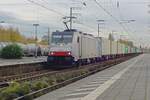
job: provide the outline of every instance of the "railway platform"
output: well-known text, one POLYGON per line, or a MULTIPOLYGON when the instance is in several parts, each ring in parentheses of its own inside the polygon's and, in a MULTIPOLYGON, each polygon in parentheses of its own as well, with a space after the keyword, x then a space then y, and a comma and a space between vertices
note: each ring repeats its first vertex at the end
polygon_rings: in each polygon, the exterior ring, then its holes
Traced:
POLYGON ((150 54, 143 54, 139 56, 122 63, 102 71, 90 76, 71 84, 64 87, 56 90, 40 97, 34 100, 150 100, 150 54))
POLYGON ((48 57, 36 57, 38 58, 32 57, 24 57, 21 59, 1 59, 0 57, 0 67, 3 66, 15 65, 20 64, 30 64, 35 63, 46 62, 47 58, 48 57))

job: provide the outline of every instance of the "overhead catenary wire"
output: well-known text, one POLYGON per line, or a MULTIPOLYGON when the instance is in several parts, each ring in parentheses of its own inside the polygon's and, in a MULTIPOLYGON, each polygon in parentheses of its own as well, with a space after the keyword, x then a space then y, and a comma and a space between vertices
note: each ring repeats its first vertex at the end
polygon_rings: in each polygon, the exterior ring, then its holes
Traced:
MULTIPOLYGON (((117 0, 117 9, 120 19, 126 21, 123 16, 120 9, 120 4, 117 0)), ((128 33, 132 33, 134 32, 128 27, 130 26, 125 25, 127 23, 124 24, 122 25, 124 25, 128 31, 128 33)), ((129 25, 130 23, 131 22, 128 23, 129 25)), ((113 0, 111 0, 111 1, 112 1, 113 0)), ((128 21, 128 20, 127 19, 127 21, 128 21)), ((128 34, 128 35, 129 35, 130 34, 128 34)))
MULTIPOLYGON (((35 1, 34 0, 27 0, 28 2, 30 2, 30 3, 9 3, 5 5, 31 5, 31 2, 33 4, 43 8, 51 12, 56 13, 58 15, 62 17, 66 16, 62 13, 56 10, 50 8, 45 6, 44 4, 40 2, 39 1, 37 2, 37 0, 35 1)), ((84 26, 84 27, 87 27, 87 29, 94 30, 94 28, 91 26, 83 23, 75 23, 84 26)), ((46 0, 39 0, 45 2, 46 5, 48 2, 46 0)), ((21 23, 18 23, 16 22, 17 24, 23 25, 21 23)), ((23 24, 24 25, 24 24, 23 24)))
POLYGON ((49 4, 49 2, 45 0, 40 0, 42 1, 48 4, 49 4))
MULTIPOLYGON (((32 0, 26 0, 29 1, 31 3, 32 3, 43 8, 48 10, 49 11, 53 12, 61 16, 61 17, 65 17, 65 15, 53 9, 51 9, 43 5, 32 0)), ((76 23, 82 25, 84 25, 86 27, 93 29, 93 28, 89 26, 82 23, 83 24, 79 23, 76 23)), ((43 1, 46 2, 45 0, 43 1)))
MULTIPOLYGON (((120 19, 121 20, 125 20, 120 10, 120 4, 117 0, 117 9, 120 19)), ((130 32, 129 27, 127 25, 123 24, 122 24, 128 31, 129 32, 130 32)), ((112 0, 109 1, 111 1, 113 6, 114 6, 112 0)))
POLYGON ((95 31, 94 27, 92 27, 88 25, 86 25, 82 23, 77 23, 75 24, 79 24, 86 27, 91 29, 91 30, 95 31))
MULTIPOLYGON (((29 3, 0 3, 1 6, 17 6, 15 5, 19 6, 26 5, 32 5, 29 3)), ((148 1, 143 2, 145 1, 142 2, 138 2, 132 1, 134 2, 120 2, 125 4, 123 5, 129 4, 133 5, 134 4, 141 4, 139 5, 145 4, 149 4, 150 2, 148 1)), ((40 0, 42 1, 48 4, 49 4, 49 2, 45 0, 40 0)), ((108 2, 104 2, 108 4, 110 3, 108 2)), ((84 1, 83 3, 85 3, 84 1)), ((36 0, 36 1, 37 1, 38 0, 36 0)))
POLYGON ((18 6, 27 5, 31 5, 31 3, 0 3, 0 6, 18 6))
MULTIPOLYGON (((119 6, 120 6, 118 2, 117 3, 117 10, 116 10, 116 6, 114 5, 112 0, 110 0, 110 2, 112 6, 112 7, 115 11, 118 11, 119 16, 119 20, 124 20, 124 19, 120 11, 119 6)), ((125 27, 123 23, 122 26, 124 26, 124 29, 125 27)))
POLYGON ((93 1, 99 6, 97 7, 99 7, 106 13, 111 17, 122 27, 124 31, 128 32, 125 27, 121 24, 119 20, 115 17, 108 11, 96 0, 93 1))
MULTIPOLYGON (((124 18, 121 13, 119 7, 120 9, 120 5, 118 1, 117 0, 117 4, 115 6, 112 0, 110 0, 110 4, 112 5, 112 9, 113 9, 119 13, 115 13, 119 15, 119 20, 122 20, 120 21, 124 20, 124 18)), ((129 32, 129 30, 128 26, 127 26, 124 24, 121 25, 125 28, 123 29, 126 29, 126 32, 129 32)), ((121 30, 121 32, 122 32, 125 30, 121 30)), ((120 35, 120 39, 121 37, 121 35, 122 33, 120 35)))
MULTIPOLYGON (((120 9, 120 2, 117 1, 117 9, 121 21, 122 20, 122 21, 128 21, 128 20, 125 20, 124 16, 122 14, 120 9)), ((131 26, 129 27, 128 25, 126 25, 128 23, 128 24, 132 24, 130 22, 127 22, 127 23, 121 25, 124 25, 124 26, 127 29, 128 33, 135 33, 135 31, 132 30, 133 29, 131 26), (131 27, 131 28, 130 27, 131 27)), ((129 4, 139 4, 142 3, 142 4, 148 3, 148 2, 124 2, 124 3, 129 3, 129 4)), ((113 4, 112 0, 109 1, 111 2, 112 6, 115 8, 114 4, 113 4)), ((132 40, 134 40, 134 36, 132 36, 132 40)), ((128 34, 128 36, 130 35, 131 36, 132 34, 128 34)))
POLYGON ((46 9, 51 12, 55 13, 61 16, 65 16, 65 15, 53 9, 51 9, 43 5, 32 0, 26 0, 34 4, 46 9))

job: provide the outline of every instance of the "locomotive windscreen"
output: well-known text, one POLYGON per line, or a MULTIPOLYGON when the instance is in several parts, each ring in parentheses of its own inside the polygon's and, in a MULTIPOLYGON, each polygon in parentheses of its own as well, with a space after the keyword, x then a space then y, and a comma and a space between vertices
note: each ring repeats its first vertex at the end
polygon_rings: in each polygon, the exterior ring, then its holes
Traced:
POLYGON ((69 33, 59 32, 54 32, 52 35, 52 43, 56 43, 54 44, 61 43, 66 43, 64 44, 72 43, 73 38, 73 34, 69 33))

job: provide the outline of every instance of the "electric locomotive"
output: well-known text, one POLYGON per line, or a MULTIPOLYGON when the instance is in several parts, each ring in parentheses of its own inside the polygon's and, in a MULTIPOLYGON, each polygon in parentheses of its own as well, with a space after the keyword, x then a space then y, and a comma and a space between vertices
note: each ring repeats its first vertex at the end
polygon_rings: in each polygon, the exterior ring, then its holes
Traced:
POLYGON ((83 33, 76 30, 66 30, 62 32, 57 31, 52 33, 51 40, 50 51, 48 56, 47 61, 49 65, 72 65, 79 66, 81 64, 85 64, 90 63, 95 61, 100 54, 99 55, 100 51, 99 50, 100 46, 98 42, 98 39, 93 36, 89 34, 83 33))

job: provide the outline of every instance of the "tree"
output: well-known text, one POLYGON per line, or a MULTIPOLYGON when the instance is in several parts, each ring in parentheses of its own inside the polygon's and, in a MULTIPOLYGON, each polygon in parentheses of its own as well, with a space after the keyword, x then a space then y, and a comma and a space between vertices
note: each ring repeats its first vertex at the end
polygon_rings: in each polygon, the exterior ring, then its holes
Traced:
POLYGON ((0 27, 0 41, 5 42, 19 42, 23 43, 27 40, 26 39, 23 35, 21 35, 18 29, 13 29, 12 27, 5 29, 7 28, 4 28, 0 27))

